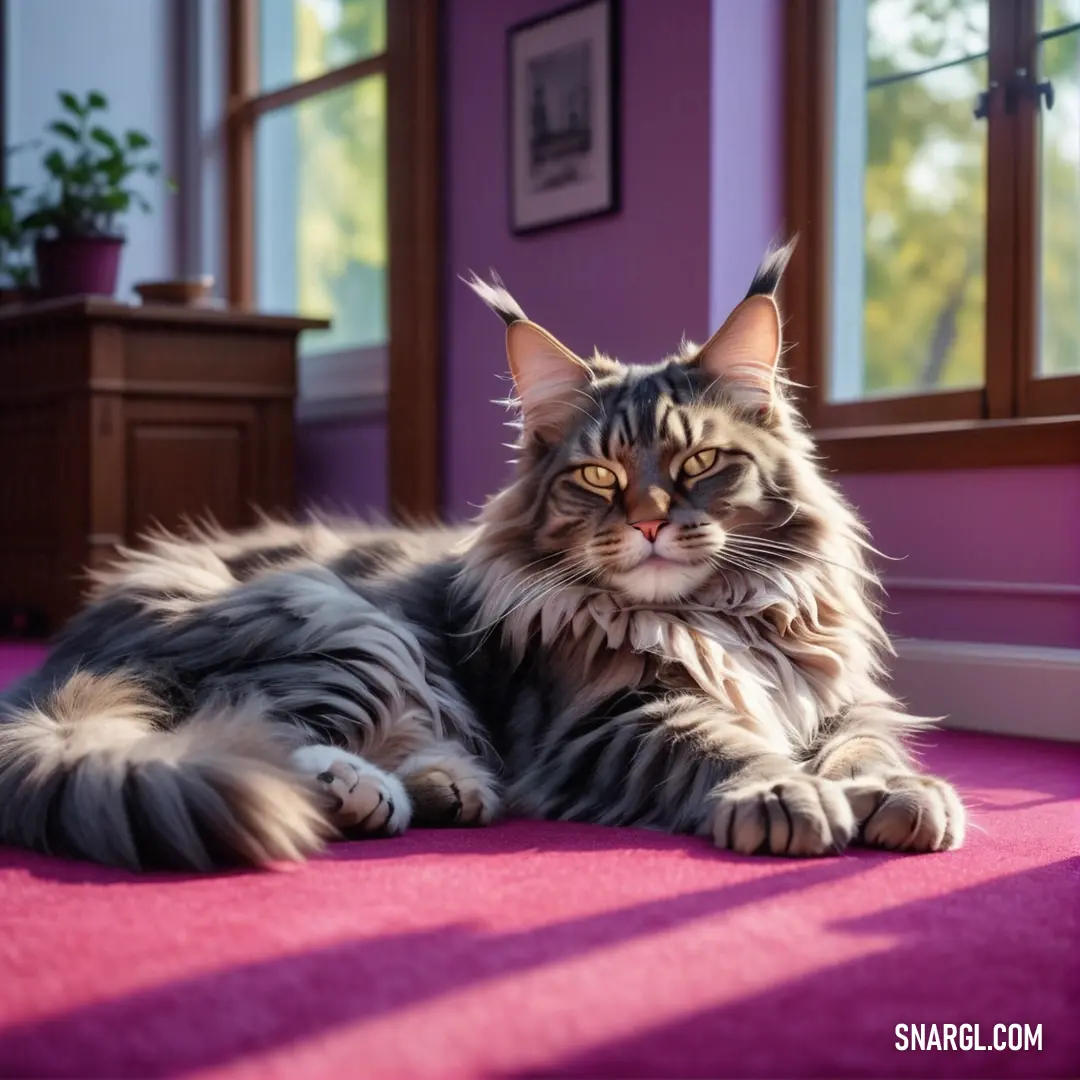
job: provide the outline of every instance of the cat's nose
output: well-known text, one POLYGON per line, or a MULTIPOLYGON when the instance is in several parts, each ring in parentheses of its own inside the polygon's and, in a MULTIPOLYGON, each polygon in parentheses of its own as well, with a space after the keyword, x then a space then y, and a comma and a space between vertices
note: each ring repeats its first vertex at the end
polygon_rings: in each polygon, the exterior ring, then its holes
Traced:
POLYGON ((665 518, 645 521, 631 522, 632 527, 637 529, 651 542, 655 542, 656 538, 660 531, 668 522, 665 518))

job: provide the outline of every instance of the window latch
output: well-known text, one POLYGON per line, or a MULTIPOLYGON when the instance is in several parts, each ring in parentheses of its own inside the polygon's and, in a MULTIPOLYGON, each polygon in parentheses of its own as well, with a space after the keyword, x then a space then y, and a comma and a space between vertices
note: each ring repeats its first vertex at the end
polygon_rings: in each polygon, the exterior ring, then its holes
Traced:
POLYGON ((974 118, 978 120, 987 119, 989 115, 990 107, 994 93, 999 87, 998 81, 991 81, 988 85, 987 89, 978 94, 975 107, 973 111, 974 118))
POLYGON ((1037 108, 1044 102, 1047 110, 1052 110, 1055 102, 1055 92, 1053 84, 1050 80, 1039 82, 1032 77, 1026 68, 1018 68, 1006 89, 1006 110, 1009 114, 1014 112, 1019 99, 1023 97, 1032 98, 1037 108))

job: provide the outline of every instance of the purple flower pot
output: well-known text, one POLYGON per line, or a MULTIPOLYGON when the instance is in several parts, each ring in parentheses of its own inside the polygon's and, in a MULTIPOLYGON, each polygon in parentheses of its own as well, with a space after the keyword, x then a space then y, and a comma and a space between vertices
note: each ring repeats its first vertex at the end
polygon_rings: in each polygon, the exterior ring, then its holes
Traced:
POLYGON ((125 241, 121 238, 107 237, 68 236, 37 240, 35 253, 40 296, 51 298, 85 294, 112 296, 116 289, 121 250, 125 241))

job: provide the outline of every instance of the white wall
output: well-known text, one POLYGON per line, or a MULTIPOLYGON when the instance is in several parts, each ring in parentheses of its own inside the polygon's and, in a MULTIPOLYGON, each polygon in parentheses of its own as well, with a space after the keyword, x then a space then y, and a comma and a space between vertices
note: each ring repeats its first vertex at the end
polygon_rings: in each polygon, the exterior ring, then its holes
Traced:
MULTIPOLYGON (((45 124, 58 115, 57 91, 67 89, 82 95, 95 88, 110 99, 109 127, 142 129, 155 140, 166 175, 181 179, 181 102, 179 93, 182 57, 180 13, 184 0, 6 0, 7 61, 4 66, 6 98, 6 135, 9 146, 38 137, 45 124)), ((145 190, 156 209, 149 216, 136 210, 126 222, 128 242, 122 262, 119 295, 126 296, 133 282, 176 275, 183 268, 180 235, 181 212, 178 197, 169 195, 153 180, 145 190)), ((38 151, 9 162, 9 177, 13 182, 32 180, 38 175, 38 151)))

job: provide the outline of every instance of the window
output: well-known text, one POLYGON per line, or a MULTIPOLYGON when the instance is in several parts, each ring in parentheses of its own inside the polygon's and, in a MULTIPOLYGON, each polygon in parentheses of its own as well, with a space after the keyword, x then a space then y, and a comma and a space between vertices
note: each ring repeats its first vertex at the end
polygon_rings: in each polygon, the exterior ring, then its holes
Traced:
POLYGON ((304 332, 301 340, 300 393, 306 415, 324 418, 354 417, 382 409, 389 381, 388 420, 391 500, 396 508, 426 514, 438 511, 437 385, 439 305, 437 0, 229 0, 229 81, 226 240, 230 301, 268 311, 330 318, 330 329, 304 332))
POLYGON ((787 283, 792 376, 805 387, 803 406, 834 466, 847 469, 889 469, 1080 460, 1080 0, 794 0, 786 6, 786 204, 788 224, 803 235, 787 283))
POLYGON ((259 7, 259 81, 267 94, 290 95, 282 104, 262 110, 255 121, 255 247, 254 286, 260 308, 331 317, 330 330, 305 332, 300 349, 306 357, 367 348, 382 356, 387 341, 386 60, 386 0, 261 0, 259 7), (335 87, 320 89, 319 78, 336 72, 335 87))

